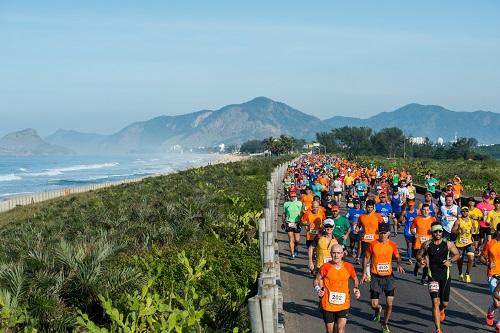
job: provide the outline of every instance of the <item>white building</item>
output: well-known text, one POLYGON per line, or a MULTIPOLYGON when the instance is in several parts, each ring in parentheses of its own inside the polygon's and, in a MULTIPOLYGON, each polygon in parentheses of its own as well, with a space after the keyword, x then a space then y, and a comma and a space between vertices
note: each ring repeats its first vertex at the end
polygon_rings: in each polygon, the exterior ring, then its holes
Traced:
POLYGON ((409 139, 410 143, 415 144, 416 144, 420 145, 425 143, 425 138, 423 137, 410 137, 409 139))
POLYGON ((444 145, 444 139, 442 137, 438 137, 437 140, 437 144, 440 145, 444 145))

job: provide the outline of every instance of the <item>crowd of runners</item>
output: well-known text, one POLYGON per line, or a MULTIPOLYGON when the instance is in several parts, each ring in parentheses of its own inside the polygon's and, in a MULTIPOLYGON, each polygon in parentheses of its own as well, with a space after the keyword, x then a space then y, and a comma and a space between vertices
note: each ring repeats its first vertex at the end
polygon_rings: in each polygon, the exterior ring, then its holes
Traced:
MULTIPOLYGON (((379 166, 366 167, 338 158, 322 155, 308 155, 288 167, 283 183, 286 197, 283 209, 282 229, 288 234, 290 257, 297 258, 301 245, 307 249, 309 271, 314 277, 313 287, 320 300, 320 306, 327 333, 344 332, 350 307, 350 285, 356 298, 361 298, 359 283, 369 283, 373 321, 381 324, 381 332, 390 333, 389 325, 395 294, 395 281, 393 269, 404 274, 403 260, 414 266, 413 273, 417 278, 421 269, 420 283, 428 287, 432 303, 432 314, 437 333, 441 331, 441 321, 445 320, 445 311, 450 298, 451 275, 450 270, 456 264, 461 282, 471 283, 471 270, 480 262, 487 266, 488 283, 492 299, 486 318, 487 325, 494 326, 495 311, 500 305, 500 284, 496 284, 500 277, 500 201, 492 184, 488 185, 479 203, 473 196, 462 202, 463 189, 462 180, 457 175, 438 190, 439 182, 430 171, 426 176, 424 199, 418 202, 416 198, 417 190, 413 183, 413 177, 408 170, 391 168, 387 170, 379 166), (402 233, 406 242, 406 251, 401 255, 395 242, 390 238, 402 233), (360 265, 361 279, 357 276, 355 265, 360 265), (385 296, 385 309, 380 304, 381 296, 385 296), (352 264, 343 260, 348 256, 352 256, 352 264), (305 233, 305 243, 301 240, 305 233)), ((494 328, 500 333, 500 319, 494 328)))

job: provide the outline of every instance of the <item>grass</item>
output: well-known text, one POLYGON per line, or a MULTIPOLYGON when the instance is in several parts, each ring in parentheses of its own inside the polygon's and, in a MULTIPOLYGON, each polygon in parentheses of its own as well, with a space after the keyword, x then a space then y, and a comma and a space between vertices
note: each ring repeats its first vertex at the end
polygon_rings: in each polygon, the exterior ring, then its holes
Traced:
POLYGON ((78 313, 85 313, 89 321, 99 326, 113 327, 113 311, 109 310, 110 302, 126 315, 132 311, 126 304, 140 301, 140 296, 131 296, 145 288, 160 299, 183 311, 204 329, 227 331, 239 326, 242 331, 248 329, 246 298, 254 287, 259 267, 259 254, 256 236, 256 223, 264 208, 266 183, 273 168, 287 158, 262 158, 234 163, 192 169, 174 174, 149 178, 137 183, 125 184, 95 191, 56 199, 47 202, 16 208, 0 215, 0 235, 4 241, 0 244, 0 309, 9 309, 9 320, 1 319, 1 326, 16 330, 33 327, 43 331, 70 331, 83 325, 78 313), (204 262, 203 279, 193 276, 190 290, 185 290, 186 281, 195 273, 187 265, 204 262), (26 320, 15 323, 18 315, 26 320), (18 276, 13 284, 11 276, 18 276))

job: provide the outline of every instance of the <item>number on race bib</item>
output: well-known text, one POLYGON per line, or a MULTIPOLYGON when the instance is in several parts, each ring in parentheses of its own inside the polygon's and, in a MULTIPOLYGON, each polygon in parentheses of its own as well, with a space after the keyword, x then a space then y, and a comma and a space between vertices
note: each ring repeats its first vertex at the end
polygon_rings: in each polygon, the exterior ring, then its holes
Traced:
POLYGON ((334 292, 330 292, 329 295, 329 303, 332 304, 337 305, 341 305, 345 303, 346 299, 346 294, 344 293, 334 292))
POLYGON ((323 262, 324 263, 326 263, 332 261, 332 257, 324 257, 323 262))
POLYGON ((467 237, 460 237, 460 243, 467 245, 471 243, 471 239, 467 237))
POLYGON ((288 225, 289 228, 296 228, 297 227, 296 223, 293 222, 289 222, 288 225))
POLYGON ((388 223, 389 219, 388 216, 383 216, 383 221, 386 223, 388 223))
POLYGON ((384 273, 389 273, 390 271, 390 264, 388 263, 380 263, 378 264, 377 265, 377 271, 379 274, 384 273))
POLYGON ((427 236, 420 236, 420 242, 423 243, 429 240, 431 238, 427 236))
POLYGON ((439 292, 439 282, 435 281, 433 281, 429 283, 429 291, 432 292, 439 292))
POLYGON ((365 240, 369 241, 374 240, 374 234, 365 234, 364 236, 364 240, 365 240))
POLYGON ((457 217, 453 216, 446 216, 446 218, 447 222, 452 223, 454 223, 457 219, 457 217))
POLYGON ((346 205, 350 208, 353 208, 354 206, 354 204, 353 203, 349 203, 346 205))

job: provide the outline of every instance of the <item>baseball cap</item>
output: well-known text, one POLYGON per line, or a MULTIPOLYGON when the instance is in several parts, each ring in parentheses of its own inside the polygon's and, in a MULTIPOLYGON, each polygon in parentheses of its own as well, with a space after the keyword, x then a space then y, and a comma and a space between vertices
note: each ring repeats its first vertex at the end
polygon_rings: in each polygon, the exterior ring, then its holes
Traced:
POLYGON ((366 206, 371 205, 369 206, 374 206, 375 204, 374 200, 370 199, 366 201, 366 206))
POLYGON ((448 186, 453 186, 452 182, 449 182, 445 185, 448 186))
POLYGON ((475 202, 476 201, 474 197, 472 196, 468 198, 469 203, 470 201, 474 201, 475 202))
POLYGON ((461 211, 469 211, 469 208, 465 206, 461 208, 461 211))
POLYGON ((379 231, 379 233, 385 233, 390 232, 390 225, 387 223, 380 223, 378 227, 379 231))
POLYGON ((427 195, 432 195, 432 193, 428 191, 424 194, 427 195))
POLYGON ((332 219, 326 219, 323 223, 323 225, 324 227, 329 226, 334 227, 335 225, 334 220, 332 219))
POLYGON ((408 199, 407 202, 408 205, 415 205, 415 200, 413 199, 408 199))
POLYGON ((377 190, 381 190, 382 188, 380 185, 376 187, 377 190))
POLYGON ((290 192, 289 196, 292 197, 296 197, 297 195, 295 191, 291 191, 293 192, 290 192))
POLYGON ((358 204, 361 203, 359 198, 354 198, 353 201, 354 204, 358 204))
POLYGON ((338 212, 339 211, 339 207, 336 205, 332 206, 331 209, 332 213, 333 211, 337 211, 338 212))

